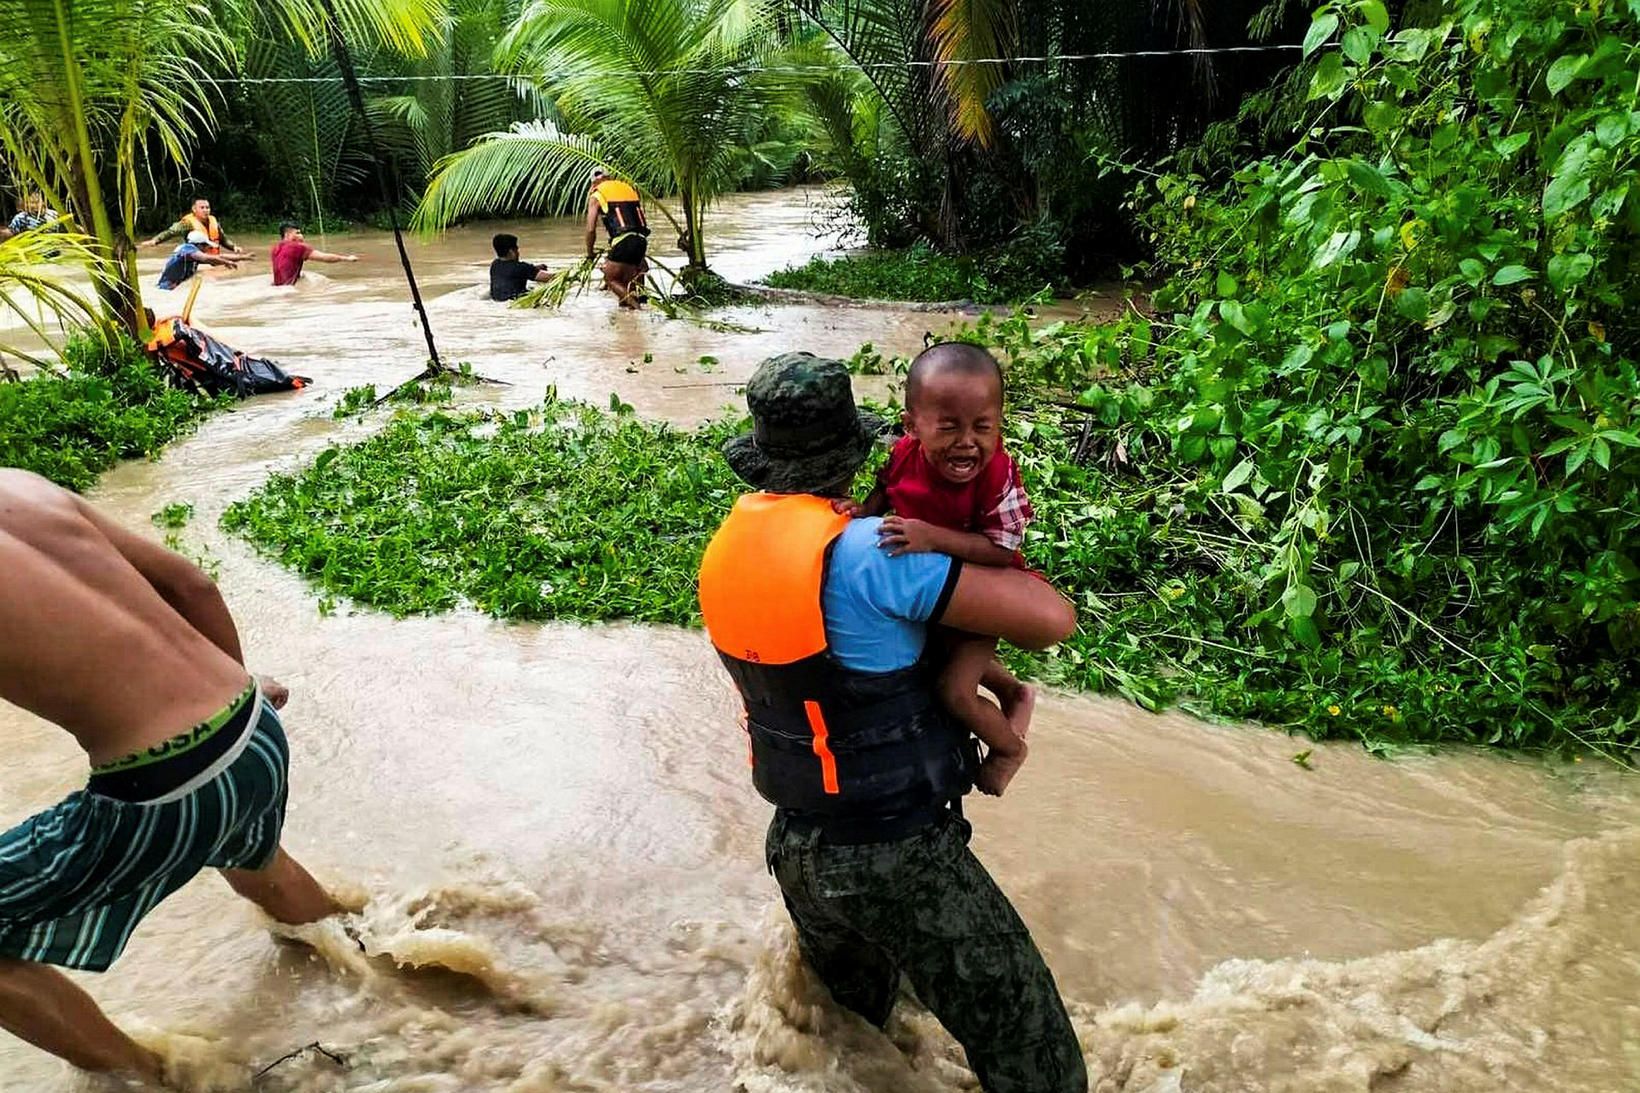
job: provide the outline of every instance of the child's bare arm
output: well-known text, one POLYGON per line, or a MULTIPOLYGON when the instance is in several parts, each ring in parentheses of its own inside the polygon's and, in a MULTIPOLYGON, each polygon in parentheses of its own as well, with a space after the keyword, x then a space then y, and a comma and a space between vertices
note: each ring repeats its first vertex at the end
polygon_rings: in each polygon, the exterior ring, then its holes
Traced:
POLYGON ((833 507, 835 511, 846 514, 854 518, 881 516, 889 509, 886 490, 878 485, 863 502, 856 502, 851 499, 838 499, 833 501, 833 507))
POLYGON ((912 518, 889 516, 882 521, 879 545, 896 555, 904 553, 938 552, 981 566, 1006 567, 1012 564, 1015 552, 999 546, 982 533, 956 531, 912 518))

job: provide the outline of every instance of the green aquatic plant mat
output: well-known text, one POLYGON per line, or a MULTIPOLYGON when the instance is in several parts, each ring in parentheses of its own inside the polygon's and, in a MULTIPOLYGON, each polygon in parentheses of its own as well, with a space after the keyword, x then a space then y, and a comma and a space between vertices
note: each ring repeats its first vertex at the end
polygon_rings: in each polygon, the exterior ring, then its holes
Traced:
POLYGON ((550 400, 535 410, 510 413, 400 413, 379 433, 353 446, 329 449, 304 471, 274 477, 252 497, 229 508, 222 524, 316 581, 326 591, 399 615, 445 610, 465 604, 503 618, 599 620, 617 618, 684 624, 694 619, 694 573, 705 543, 740 488, 716 450, 735 429, 726 423, 688 432, 573 402, 550 400))

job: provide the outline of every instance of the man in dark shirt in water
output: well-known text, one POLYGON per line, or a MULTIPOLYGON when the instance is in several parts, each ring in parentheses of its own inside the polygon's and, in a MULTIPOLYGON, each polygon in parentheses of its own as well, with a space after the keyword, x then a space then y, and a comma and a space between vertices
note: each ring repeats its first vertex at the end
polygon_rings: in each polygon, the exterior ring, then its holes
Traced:
POLYGON ((497 257, 490 266, 490 298, 499 301, 508 301, 523 295, 531 282, 547 282, 551 276, 546 265, 520 261, 517 237, 511 234, 503 233, 494 236, 492 242, 497 257))

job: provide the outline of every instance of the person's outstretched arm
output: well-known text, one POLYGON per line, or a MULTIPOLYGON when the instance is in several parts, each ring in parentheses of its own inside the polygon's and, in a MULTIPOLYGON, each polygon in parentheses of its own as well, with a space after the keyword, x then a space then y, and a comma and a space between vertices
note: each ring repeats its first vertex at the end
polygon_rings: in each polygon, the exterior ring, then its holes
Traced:
POLYGON ((586 257, 590 258, 594 255, 596 247, 598 219, 601 210, 596 195, 589 195, 585 228, 586 257))
POLYGON ((355 262, 359 260, 357 255, 349 254, 338 254, 314 249, 307 257, 312 260, 335 263, 342 262, 355 262))
POLYGON ((237 268, 239 258, 222 255, 214 255, 204 252, 199 252, 192 256, 193 260, 206 264, 237 268))
POLYGON ((161 232, 144 241, 139 245, 147 247, 157 246, 172 239, 176 238, 188 231, 188 225, 184 222, 179 220, 161 232))
POLYGON ((163 599, 197 631, 243 665, 243 653, 235 624, 216 583, 198 567, 181 556, 129 530, 107 517, 76 495, 73 500, 81 513, 148 582, 163 599))
POLYGON ((1021 570, 965 565, 959 574, 942 614, 932 621, 970 632, 998 637, 1024 649, 1042 649, 1062 641, 1076 630, 1075 608, 1046 581, 1021 570))

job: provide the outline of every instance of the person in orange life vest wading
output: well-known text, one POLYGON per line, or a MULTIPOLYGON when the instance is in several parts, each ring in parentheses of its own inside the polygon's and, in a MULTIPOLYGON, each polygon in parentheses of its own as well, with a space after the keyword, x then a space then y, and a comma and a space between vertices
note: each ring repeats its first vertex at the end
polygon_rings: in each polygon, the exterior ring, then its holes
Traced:
POLYGON ((595 252, 598 226, 601 220, 611 241, 602 267, 606 288, 617 296, 622 308, 637 309, 644 301, 640 285, 649 268, 646 258, 649 230, 639 194, 629 183, 616 179, 597 168, 592 174, 586 214, 586 253, 589 260, 595 252))
POLYGON ((920 999, 962 1045, 987 1093, 1085 1093, 1088 1079, 1077 1039, 1052 976, 1022 921, 967 845, 971 829, 959 806, 982 765, 972 737, 941 705, 936 692, 939 670, 924 657, 929 625, 940 624, 1038 649, 1062 640, 1076 627, 1074 610, 1047 582, 1018 569, 968 565, 939 552, 891 554, 879 548, 880 518, 853 519, 836 511, 870 452, 881 423, 856 410, 845 365, 795 352, 763 362, 746 387, 754 430, 724 446, 730 467, 757 491, 740 497, 705 551, 700 574, 700 604, 707 631, 743 701, 754 785, 775 807, 765 859, 781 890, 805 958, 838 1002, 880 1027, 886 1024, 904 974, 920 999))
POLYGON ((226 237, 216 217, 212 215, 210 201, 200 197, 192 203, 191 209, 165 230, 142 242, 141 246, 154 247, 177 237, 186 237, 196 231, 204 234, 206 242, 199 248, 205 253, 218 256, 227 251, 227 256, 240 260, 252 258, 252 252, 241 250, 226 237))

